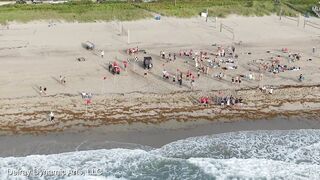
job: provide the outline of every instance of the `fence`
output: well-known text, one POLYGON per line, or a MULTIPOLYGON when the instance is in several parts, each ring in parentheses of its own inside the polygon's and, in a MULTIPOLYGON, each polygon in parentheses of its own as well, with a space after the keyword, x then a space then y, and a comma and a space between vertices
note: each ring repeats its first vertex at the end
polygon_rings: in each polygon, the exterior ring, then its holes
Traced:
POLYGON ((279 15, 279 19, 282 20, 282 17, 288 20, 290 20, 296 22, 298 27, 299 27, 300 23, 300 14, 295 15, 298 17, 293 17, 283 16, 283 12, 281 8, 279 15))
POLYGON ((117 28, 119 32, 118 35, 121 36, 127 36, 127 43, 130 44, 130 30, 124 27, 122 23, 120 22, 115 22, 117 28))
POLYGON ((232 35, 232 40, 236 39, 235 38, 235 34, 233 28, 230 27, 222 23, 220 23, 220 31, 221 33, 224 29, 225 30, 231 33, 232 35))
POLYGON ((313 22, 309 20, 305 19, 304 22, 304 29, 306 26, 310 26, 314 28, 320 29, 320 24, 313 22))
POLYGON ((206 21, 209 22, 214 23, 215 27, 214 25, 214 28, 217 28, 218 18, 216 17, 211 17, 209 18, 210 17, 206 18, 206 21))

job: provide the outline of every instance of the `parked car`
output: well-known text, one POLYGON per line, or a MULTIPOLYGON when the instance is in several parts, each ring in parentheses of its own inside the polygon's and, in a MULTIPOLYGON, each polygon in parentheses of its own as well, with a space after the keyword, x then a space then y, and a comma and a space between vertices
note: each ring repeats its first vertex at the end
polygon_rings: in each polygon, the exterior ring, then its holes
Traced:
POLYGON ((151 69, 153 67, 152 58, 153 57, 147 56, 149 57, 144 57, 143 66, 144 64, 144 69, 151 69))
POLYGON ((94 43, 90 42, 91 41, 87 41, 83 43, 82 42, 82 46, 86 49, 89 50, 93 50, 95 47, 94 43))

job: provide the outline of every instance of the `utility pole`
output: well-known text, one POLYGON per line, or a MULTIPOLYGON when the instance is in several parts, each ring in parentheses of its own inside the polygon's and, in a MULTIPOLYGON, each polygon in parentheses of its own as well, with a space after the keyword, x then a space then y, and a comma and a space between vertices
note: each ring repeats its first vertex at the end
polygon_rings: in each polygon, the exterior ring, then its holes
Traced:
POLYGON ((176 6, 176 0, 174 0, 174 6, 176 6))

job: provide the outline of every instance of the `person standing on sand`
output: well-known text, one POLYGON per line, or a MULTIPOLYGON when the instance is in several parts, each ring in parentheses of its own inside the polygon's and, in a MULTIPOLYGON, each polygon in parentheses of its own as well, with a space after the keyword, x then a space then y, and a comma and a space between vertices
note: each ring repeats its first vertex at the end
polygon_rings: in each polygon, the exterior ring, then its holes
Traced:
POLYGON ((298 79, 301 83, 304 79, 304 78, 302 74, 300 74, 298 79))
POLYGON ((123 61, 124 67, 125 72, 127 69, 128 62, 125 60, 123 61))
POLYGON ((53 121, 55 117, 54 118, 54 113, 51 111, 49 115, 49 121, 53 121))
POLYGON ((101 53, 101 58, 105 57, 104 56, 104 50, 102 50, 101 53))
POLYGON ((262 81, 263 79, 263 75, 264 74, 260 73, 259 80, 262 81))
POLYGON ((195 77, 193 75, 191 78, 190 86, 191 84, 191 88, 193 91, 194 87, 195 77))
POLYGON ((163 74, 163 79, 167 78, 166 77, 167 72, 164 68, 162 72, 163 74))
POLYGON ((182 85, 182 79, 180 75, 178 78, 178 81, 181 88, 182 85))
POLYGON ((42 95, 43 91, 42 86, 41 87, 40 85, 39 90, 40 95, 42 95))
POLYGON ((59 79, 61 84, 65 84, 66 82, 65 77, 64 77, 60 75, 59 79))

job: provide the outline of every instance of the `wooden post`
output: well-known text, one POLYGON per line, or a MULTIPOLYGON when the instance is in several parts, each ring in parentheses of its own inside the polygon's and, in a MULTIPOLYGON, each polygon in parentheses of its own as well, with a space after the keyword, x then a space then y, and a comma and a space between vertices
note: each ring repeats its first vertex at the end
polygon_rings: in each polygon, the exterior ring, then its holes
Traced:
POLYGON ((299 28, 300 20, 300 14, 298 14, 297 21, 297 25, 299 28))
POLYGON ((206 9, 206 23, 208 20, 208 9, 206 9))
POLYGON ((128 30, 127 33, 127 43, 130 44, 130 30, 128 30))
POLYGON ((120 23, 120 27, 119 25, 120 31, 120 37, 123 33, 123 26, 121 22, 120 23))
POLYGON ((304 20, 304 29, 306 25, 306 21, 307 21, 305 17, 304 20))
POLYGON ((282 8, 281 6, 279 15, 280 21, 282 17, 282 8))
POLYGON ((220 32, 222 32, 222 23, 220 23, 220 32))
POLYGON ((176 0, 174 0, 174 6, 176 6, 176 0))
POLYGON ((215 17, 215 28, 217 28, 218 21, 218 17, 215 17))

